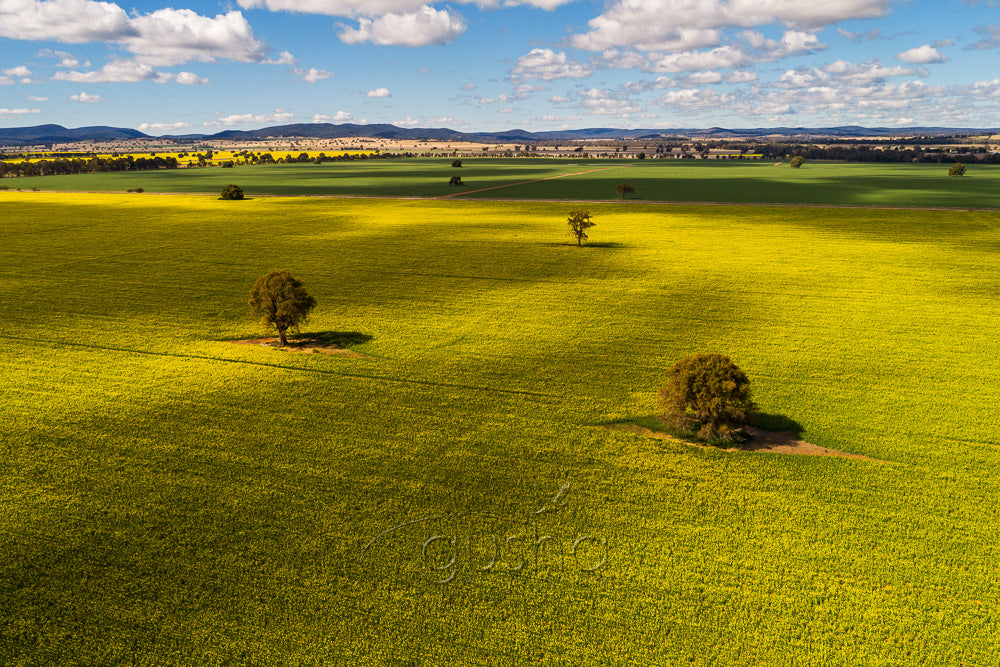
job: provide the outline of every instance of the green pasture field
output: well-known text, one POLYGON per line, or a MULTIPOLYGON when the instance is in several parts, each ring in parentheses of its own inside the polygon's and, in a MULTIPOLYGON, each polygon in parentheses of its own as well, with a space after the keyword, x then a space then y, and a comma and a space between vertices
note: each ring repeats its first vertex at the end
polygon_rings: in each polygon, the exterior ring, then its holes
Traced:
POLYGON ((578 248, 566 233, 567 203, 255 198, 238 203, 197 196, 80 195, 5 192, 0 201, 0 664, 512 665, 547 664, 990 665, 1000 652, 1000 438, 998 356, 1000 219, 998 213, 594 204, 590 244, 578 248), (656 392, 671 362, 694 352, 725 352, 747 372, 763 412, 802 424, 805 440, 873 460, 720 451, 606 428, 656 414, 656 392), (361 357, 299 353, 231 342, 264 334, 247 316, 246 298, 255 279, 270 269, 287 269, 302 280, 320 304, 303 331, 335 337, 361 357))
POLYGON ((972 165, 964 177, 949 177, 947 164, 887 164, 811 163, 794 170, 786 162, 653 160, 463 159, 463 168, 451 168, 451 158, 436 159, 375 160, 321 164, 298 164, 70 175, 10 179, 3 182, 9 189, 120 192, 139 187, 151 193, 219 193, 227 183, 240 184, 248 195, 315 195, 393 197, 448 197, 478 199, 585 200, 616 200, 615 186, 625 181, 637 189, 630 201, 754 203, 911 207, 1000 208, 1000 166, 972 165), (452 175, 461 175, 464 187, 447 185, 452 175))

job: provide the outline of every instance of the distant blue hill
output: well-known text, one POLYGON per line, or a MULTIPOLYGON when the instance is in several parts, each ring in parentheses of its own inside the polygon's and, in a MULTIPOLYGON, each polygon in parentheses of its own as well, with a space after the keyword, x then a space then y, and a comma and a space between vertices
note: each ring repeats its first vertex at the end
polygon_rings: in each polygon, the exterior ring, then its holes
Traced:
POLYGON ((0 128, 0 144, 11 145, 28 145, 52 143, 62 143, 80 141, 110 141, 134 138, 150 138, 146 134, 132 129, 96 126, 68 129, 59 125, 49 124, 29 127, 13 128, 0 128))
MULTIPOLYGON (((594 128, 570 130, 534 132, 518 129, 499 132, 461 132, 445 128, 403 128, 389 124, 340 124, 318 123, 275 126, 252 130, 229 130, 213 134, 164 135, 158 138, 182 141, 195 141, 212 139, 245 140, 258 140, 270 138, 315 138, 319 139, 368 137, 403 140, 468 141, 488 143, 506 142, 528 143, 542 141, 551 141, 640 139, 653 140, 662 137, 686 137, 710 139, 735 138, 757 139, 768 138, 795 140, 897 136, 932 136, 977 134, 987 132, 998 132, 997 128, 931 127, 886 128, 882 127, 842 126, 821 128, 789 127, 730 129, 718 127, 704 128, 646 129, 594 128)), ((88 141, 106 142, 119 140, 156 138, 133 129, 98 126, 68 129, 59 125, 50 124, 28 127, 0 128, 0 145, 21 146, 88 141)))

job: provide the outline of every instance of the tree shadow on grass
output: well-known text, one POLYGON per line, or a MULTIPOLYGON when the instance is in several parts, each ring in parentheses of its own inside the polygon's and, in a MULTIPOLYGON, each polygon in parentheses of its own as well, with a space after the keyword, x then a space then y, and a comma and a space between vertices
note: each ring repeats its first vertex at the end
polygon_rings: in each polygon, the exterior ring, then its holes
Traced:
MULTIPOLYGON (((345 349, 368 342, 374 338, 372 335, 354 331, 322 331, 318 332, 309 332, 289 333, 287 336, 289 347, 296 347, 320 345, 326 347, 335 347, 345 349)), ((276 334, 272 330, 264 337, 244 337, 224 340, 235 343, 244 342, 253 342, 277 340, 276 334)))
POLYGON ((749 421, 750 425, 765 431, 774 432, 789 432, 793 434, 797 437, 801 436, 804 429, 802 425, 793 419, 785 415, 766 413, 755 413, 749 421))
POLYGON ((333 345, 343 348, 347 348, 369 342, 373 339, 372 335, 359 332, 331 331, 324 331, 320 332, 312 332, 295 334, 289 337, 290 340, 309 340, 319 342, 328 345, 333 345))
POLYGON ((567 247, 594 248, 605 248, 620 249, 630 247, 625 244, 614 242, 586 242, 579 246, 574 241, 569 241, 565 242, 555 242, 547 243, 544 245, 559 247, 563 246, 567 247))
POLYGON ((616 428, 626 428, 637 427, 648 431, 655 435, 663 435, 692 444, 727 449, 735 448, 751 451, 758 449, 766 449, 776 444, 786 444, 785 441, 801 439, 804 428, 801 424, 785 415, 769 413, 754 413, 748 421, 748 426, 754 428, 739 441, 703 438, 696 433, 677 429, 666 423, 661 415, 648 415, 598 424, 602 426, 616 428))

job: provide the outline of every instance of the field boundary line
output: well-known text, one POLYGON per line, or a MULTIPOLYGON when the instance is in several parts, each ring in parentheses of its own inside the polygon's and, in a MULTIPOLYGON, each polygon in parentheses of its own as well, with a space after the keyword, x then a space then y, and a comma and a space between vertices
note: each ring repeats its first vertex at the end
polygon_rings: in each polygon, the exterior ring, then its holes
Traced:
POLYGON ((634 166, 630 164, 628 165, 618 165, 562 174, 500 185, 466 191, 461 191, 454 193, 433 197, 430 199, 441 200, 450 199, 464 195, 471 194, 527 184, 597 172, 623 168, 634 166))
POLYGON ((418 385, 443 387, 547 398, 564 398, 560 395, 519 389, 510 389, 408 378, 396 378, 387 376, 345 372, 328 369, 321 369, 282 365, 282 364, 199 355, 168 352, 159 352, 130 348, 44 339, 4 334, 0 334, 0 339, 46 344, 54 346, 70 346, 151 356, 199 360, 248 365, 334 376, 418 385))

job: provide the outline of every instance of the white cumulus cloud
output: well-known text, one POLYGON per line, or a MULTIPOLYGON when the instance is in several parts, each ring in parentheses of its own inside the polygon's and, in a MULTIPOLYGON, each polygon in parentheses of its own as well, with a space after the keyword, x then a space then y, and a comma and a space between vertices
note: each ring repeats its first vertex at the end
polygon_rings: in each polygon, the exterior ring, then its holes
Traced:
POLYGON ((85 92, 80 92, 82 93, 71 95, 70 100, 82 103, 95 103, 100 102, 102 98, 98 95, 91 95, 85 92))
POLYGON ((687 109, 700 109, 721 107, 732 103, 735 99, 734 95, 726 93, 720 93, 712 90, 689 88, 688 89, 670 90, 656 100, 657 105, 687 109))
POLYGON ((277 58, 269 58, 263 61, 264 64, 273 65, 294 65, 297 61, 291 53, 287 51, 282 51, 277 58))
POLYGON ((281 109, 276 109, 272 114, 233 114, 221 117, 214 121, 208 121, 203 124, 207 127, 231 126, 270 123, 287 123, 294 119, 294 114, 287 110, 281 109))
POLYGON ((155 65, 175 65, 192 61, 213 62, 219 58, 245 62, 262 62, 270 48, 255 37, 249 24, 240 12, 234 11, 212 18, 199 15, 191 10, 166 8, 130 20, 140 34, 123 39, 124 47, 135 55, 138 61, 155 65))
POLYGON ((370 98, 387 98, 392 96, 390 91, 386 88, 382 87, 375 89, 371 90, 366 93, 366 96, 370 98))
MULTIPOLYGON (((239 6, 249 9, 267 9, 271 11, 284 11, 296 13, 306 13, 353 18, 378 16, 393 13, 412 13, 428 3, 425 0, 341 0, 238 0, 239 6)), ((482 8, 487 9, 525 5, 547 10, 552 10, 574 0, 456 0, 456 4, 475 4, 482 8)))
POLYGON ((0 36, 22 40, 43 40, 70 43, 83 43, 97 41, 116 41, 129 36, 136 36, 138 33, 124 9, 110 2, 96 2, 92 0, 4 0, 0 5, 0 36))
POLYGON ((209 81, 190 72, 170 73, 156 71, 151 65, 140 63, 130 60, 115 60, 108 63, 100 70, 84 72, 70 70, 57 72, 52 76, 53 80, 83 83, 129 82, 152 81, 159 83, 175 82, 186 85, 205 85, 209 81))
POLYGON ((10 85, 16 83, 27 84, 32 82, 31 78, 32 74, 31 70, 25 66, 17 66, 15 67, 2 70, 2 75, 0 75, 0 85, 10 85))
POLYGON ((0 108, 0 117, 24 115, 29 114, 36 114, 41 113, 39 109, 18 108, 14 109, 4 108, 0 108))
POLYGON ((165 133, 192 127, 190 123, 179 121, 178 122, 168 123, 141 123, 136 129, 145 133, 151 132, 158 133, 165 133))
POLYGON ((897 54, 896 58, 901 61, 913 64, 923 64, 942 63, 947 61, 947 57, 931 45, 927 44, 897 54))
POLYGON ((352 122, 352 114, 341 110, 332 115, 324 114, 315 114, 312 119, 312 123, 345 123, 352 122))
POLYGON ((881 17, 889 10, 889 0, 834 0, 824 3, 799 0, 659 0, 614 0, 606 11, 588 22, 589 32, 572 36, 570 43, 577 48, 599 51, 615 47, 633 47, 643 51, 686 51, 720 45, 721 28, 758 26, 780 24, 795 30, 815 30, 842 20, 881 17))
POLYGON ((884 79, 889 77, 910 76, 921 74, 917 70, 900 66, 888 67, 881 65, 877 60, 873 60, 858 64, 849 62, 841 59, 821 67, 822 71, 832 75, 843 80, 855 82, 865 82, 884 79))
MULTIPOLYGON (((200 15, 189 9, 164 8, 145 14, 128 15, 119 5, 109 2, 90 0, 0 0, 0 37, 21 40, 43 40, 69 43, 108 42, 118 44, 133 54, 139 62, 152 65, 176 65, 191 61, 212 62, 220 58, 246 62, 262 62, 270 49, 267 44, 254 36, 252 29, 240 12, 234 11, 212 17, 200 15)), ((49 55, 72 60, 70 53, 43 50, 49 55)))
POLYGON ((359 18, 357 28, 344 26, 338 37, 344 42, 350 44, 369 42, 380 45, 393 45, 411 47, 425 46, 431 44, 442 44, 452 41, 466 31, 466 25, 462 16, 444 9, 440 10, 425 5, 414 11, 405 13, 388 13, 375 18, 359 18))
POLYGON ((301 80, 307 83, 313 83, 330 78, 334 76, 334 72, 312 68, 307 70, 299 69, 295 69, 290 72, 301 80))
POLYGON ((536 48, 518 59, 515 65, 510 72, 510 80, 522 82, 533 79, 548 81, 563 78, 585 78, 591 75, 593 70, 588 66, 568 58, 564 52, 556 52, 550 49, 536 48))

